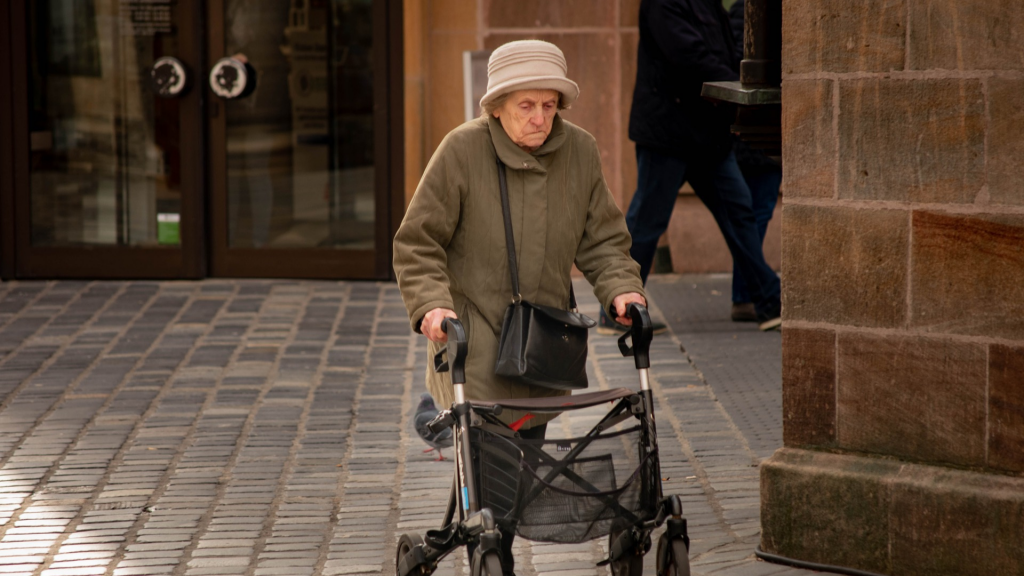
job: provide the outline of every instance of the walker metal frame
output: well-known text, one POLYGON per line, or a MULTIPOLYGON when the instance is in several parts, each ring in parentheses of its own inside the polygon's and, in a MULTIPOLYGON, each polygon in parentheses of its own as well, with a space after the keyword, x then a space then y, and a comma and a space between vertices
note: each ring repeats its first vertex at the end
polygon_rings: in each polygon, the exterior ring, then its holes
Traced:
MULTIPOLYGON (((651 533, 667 523, 666 531, 659 537, 657 553, 657 576, 689 576, 687 525, 678 496, 663 497, 654 413, 654 402, 649 373, 649 349, 653 336, 652 323, 645 307, 630 303, 628 311, 633 327, 620 338, 618 344, 623 356, 632 356, 639 375, 640 392, 624 388, 561 397, 480 401, 467 401, 465 394, 465 363, 468 347, 465 329, 457 319, 447 319, 442 327, 448 335, 448 345, 434 357, 434 369, 439 372, 450 371, 455 400, 450 410, 443 411, 428 425, 435 433, 445 428, 453 428, 456 470, 452 490, 441 529, 427 531, 424 538, 415 533, 403 534, 399 539, 396 554, 396 576, 427 576, 433 573, 442 559, 460 546, 469 545, 473 550, 470 560, 471 576, 501 576, 500 535, 494 512, 481 504, 481 494, 473 458, 472 431, 483 431, 518 439, 518 433, 497 419, 504 409, 546 413, 556 413, 614 402, 613 408, 559 460, 542 450, 519 445, 533 459, 550 467, 542 482, 547 483, 558 477, 567 478, 573 485, 612 506, 618 505, 568 466, 599 434, 632 417, 639 421, 640 447, 644 459, 638 467, 649 507, 639 516, 619 506, 622 517, 628 519, 629 527, 609 533, 609 557, 596 564, 610 566, 614 576, 641 576, 644 556, 652 547, 651 533)), ((517 502, 530 503, 544 487, 539 484, 525 494, 516 493, 517 502)))

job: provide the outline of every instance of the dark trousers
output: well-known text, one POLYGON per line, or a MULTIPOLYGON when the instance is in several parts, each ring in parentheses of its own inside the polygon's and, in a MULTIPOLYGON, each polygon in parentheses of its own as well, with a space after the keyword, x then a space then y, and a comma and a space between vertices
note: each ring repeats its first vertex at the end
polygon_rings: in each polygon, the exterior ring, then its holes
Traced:
POLYGON ((781 309, 779 276, 765 263, 753 210, 751 193, 732 153, 720 162, 690 161, 667 155, 637 144, 638 186, 627 213, 626 221, 633 240, 630 255, 641 265, 641 277, 645 281, 650 271, 658 241, 667 228, 679 189, 687 180, 716 221, 750 294, 759 318, 763 320, 776 317, 781 309))
MULTIPOLYGON (((766 233, 768 225, 773 215, 777 201, 782 175, 781 169, 771 169, 749 170, 743 169, 744 178, 751 192, 753 210, 758 233, 762 246, 766 233)), ((732 302, 737 303, 744 303, 752 301, 751 297, 737 265, 734 263, 733 269, 732 292, 732 302)))

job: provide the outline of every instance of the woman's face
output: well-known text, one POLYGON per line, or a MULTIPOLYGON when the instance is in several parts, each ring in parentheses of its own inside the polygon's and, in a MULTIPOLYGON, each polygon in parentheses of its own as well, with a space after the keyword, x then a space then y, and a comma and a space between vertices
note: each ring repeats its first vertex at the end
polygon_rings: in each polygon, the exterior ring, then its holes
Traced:
POLYGON ((494 116, 499 119, 505 131, 513 142, 529 153, 543 145, 551 130, 554 118, 558 108, 559 93, 554 90, 536 89, 534 90, 521 90, 512 92, 506 100, 503 106, 493 112, 494 116))

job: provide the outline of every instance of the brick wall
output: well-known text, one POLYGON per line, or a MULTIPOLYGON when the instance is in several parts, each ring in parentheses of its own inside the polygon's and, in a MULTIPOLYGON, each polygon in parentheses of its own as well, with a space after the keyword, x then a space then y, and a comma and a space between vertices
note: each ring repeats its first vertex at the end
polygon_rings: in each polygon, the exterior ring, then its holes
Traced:
POLYGON ((784 317, 783 354, 785 441, 789 447, 820 447, 1005 473, 1024 473, 1024 53, 1024 7, 1016 0, 784 0, 783 156, 785 160, 782 256, 784 317))

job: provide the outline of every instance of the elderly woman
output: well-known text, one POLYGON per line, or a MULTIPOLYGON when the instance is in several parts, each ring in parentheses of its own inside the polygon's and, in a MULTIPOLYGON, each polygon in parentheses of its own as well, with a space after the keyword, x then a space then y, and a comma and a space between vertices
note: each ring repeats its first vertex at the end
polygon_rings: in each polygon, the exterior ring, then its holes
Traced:
MULTIPOLYGON (((577 85, 566 77, 566 61, 557 46, 543 41, 527 40, 507 43, 494 51, 488 65, 488 90, 481 100, 484 116, 459 126, 445 137, 429 162, 394 241, 394 269, 414 329, 429 338, 431 355, 447 340, 440 326, 445 317, 460 318, 469 335, 466 394, 469 399, 514 398, 565 393, 517 384, 493 374, 504 313, 512 298, 496 159, 505 163, 522 298, 533 303, 568 309, 572 266, 576 264, 593 286, 599 302, 621 322, 627 323, 625 308, 629 302, 645 303, 636 263, 629 256, 630 238, 623 218, 604 181, 597 143, 589 133, 561 118, 558 111, 571 105, 580 93, 577 85)), ((427 370, 427 387, 443 407, 454 400, 448 375, 427 370)))
MULTIPOLYGON (((491 399, 548 396, 566 392, 520 384, 494 374, 504 313, 512 298, 496 159, 505 164, 522 299, 538 304, 569 309, 572 264, 583 272, 604 308, 621 323, 628 324, 626 307, 631 301, 646 304, 638 265, 629 257, 630 239, 624 219, 603 178, 598 146, 591 134, 561 118, 558 111, 569 107, 579 95, 578 86, 568 78, 564 56, 557 46, 543 41, 529 40, 506 43, 494 51, 488 63, 488 90, 481 100, 482 117, 459 126, 445 137, 429 162, 394 241, 394 268, 413 329, 428 337, 431 357, 447 340, 441 326, 445 318, 459 318, 465 326, 469 340, 465 388, 467 399, 491 399)), ((427 387, 442 407, 453 403, 453 392, 448 373, 438 374, 427 368, 427 387)), ((527 419, 519 430, 526 437, 543 438, 545 425, 541 418, 527 419)), ((511 574, 511 554, 503 554, 503 567, 511 574)), ((523 419, 524 414, 503 413, 507 422, 523 419)), ((503 538, 503 549, 511 546, 511 536, 503 538)))
MULTIPOLYGON (((645 303, 636 263, 629 256, 630 238, 623 218, 604 181, 597 143, 589 133, 561 118, 558 111, 569 107, 580 94, 577 85, 566 77, 565 59, 558 47, 543 41, 529 40, 506 43, 493 52, 488 65, 488 90, 481 100, 482 117, 459 126, 445 137, 429 162, 394 241, 394 266, 413 329, 429 338, 431 355, 447 340, 440 326, 445 318, 460 318, 469 335, 466 394, 469 399, 515 398, 566 393, 518 384, 494 374, 503 315, 512 298, 496 159, 500 159, 506 167, 510 206, 523 300, 567 310, 574 262, 589 280, 599 301, 619 322, 628 323, 625 307, 631 302, 645 303)), ((449 406, 454 399, 449 377, 427 369, 427 387, 442 406, 449 406)))

